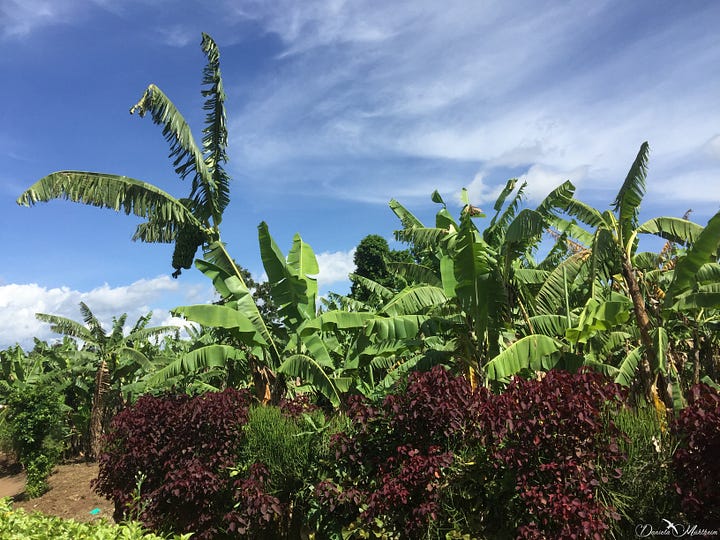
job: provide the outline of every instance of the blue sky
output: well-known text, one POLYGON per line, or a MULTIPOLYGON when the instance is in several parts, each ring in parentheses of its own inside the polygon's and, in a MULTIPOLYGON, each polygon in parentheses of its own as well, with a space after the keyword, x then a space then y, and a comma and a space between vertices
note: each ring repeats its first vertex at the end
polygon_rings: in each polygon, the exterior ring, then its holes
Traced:
POLYGON ((507 179, 514 176, 527 180, 530 205, 568 178, 576 184, 578 198, 607 209, 643 141, 649 140, 652 153, 643 216, 680 215, 692 207, 692 219, 704 225, 720 206, 720 2, 707 1, 428 1, 396 2, 325 0, 312 1, 0 0, 0 241, 0 347, 54 337, 33 315, 39 311, 79 318, 78 301, 85 301, 103 320, 127 311, 132 319, 153 310, 157 324, 168 319, 167 308, 212 299, 210 284, 195 270, 185 272, 178 281, 169 277, 172 247, 130 242, 137 218, 57 200, 28 209, 15 205, 16 196, 41 177, 56 170, 75 169, 123 174, 153 183, 179 197, 190 189, 174 176, 160 128, 127 112, 151 81, 173 100, 199 136, 203 118, 200 82, 204 58, 199 47, 201 31, 211 34, 219 44, 227 101, 232 202, 223 221, 223 235, 233 256, 259 277, 262 271, 257 244, 257 224, 264 219, 284 252, 296 231, 319 253, 321 290, 347 291, 353 248, 368 233, 390 238, 398 223, 386 204, 394 197, 430 223, 435 209, 429 198, 434 188, 455 205, 461 187, 468 187, 474 204, 488 208, 507 179))

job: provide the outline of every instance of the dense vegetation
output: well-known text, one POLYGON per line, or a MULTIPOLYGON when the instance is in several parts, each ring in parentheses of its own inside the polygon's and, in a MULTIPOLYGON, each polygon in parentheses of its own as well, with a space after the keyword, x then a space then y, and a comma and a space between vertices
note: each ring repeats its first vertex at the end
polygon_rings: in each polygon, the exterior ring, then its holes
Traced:
POLYGON ((195 532, 197 537, 293 538, 316 531, 318 538, 476 538, 572 538, 625 537, 643 522, 661 527, 663 519, 717 527, 720 429, 718 382, 720 378, 720 212, 703 226, 683 217, 658 217, 639 223, 639 210, 647 185, 649 146, 644 142, 608 210, 600 210, 575 198, 575 186, 565 181, 533 209, 524 203, 524 184, 508 180, 488 218, 461 192, 462 208, 455 218, 437 191, 431 196, 439 211, 429 227, 395 199, 389 205, 400 221, 394 238, 408 249, 390 250, 385 239, 371 234, 359 244, 351 294, 319 298, 317 258, 298 234, 285 255, 262 222, 258 227, 258 243, 268 282, 257 285, 227 251, 219 229, 229 198, 229 179, 224 170, 227 139, 219 51, 206 34, 201 43, 208 60, 203 77, 206 117, 201 145, 166 95, 152 84, 133 109, 162 126, 178 176, 192 180, 189 196, 178 199, 145 182, 112 174, 62 171, 41 179, 18 198, 25 206, 59 197, 144 217, 133 238, 149 242, 174 242, 174 277, 193 265, 211 280, 219 297, 215 304, 179 306, 173 312, 197 324, 183 340, 171 328, 151 328, 145 316, 125 335, 126 315, 118 315, 108 333, 86 305, 80 304, 82 322, 38 313, 64 340, 53 345, 38 341, 30 352, 16 346, 0 352, 3 435, 28 469, 37 468, 37 493, 60 454, 93 456, 101 462, 97 490, 116 501, 116 517, 135 517, 159 532, 195 532), (641 235, 653 235, 666 241, 660 252, 639 251, 641 235), (16 429, 27 421, 37 432, 16 429))

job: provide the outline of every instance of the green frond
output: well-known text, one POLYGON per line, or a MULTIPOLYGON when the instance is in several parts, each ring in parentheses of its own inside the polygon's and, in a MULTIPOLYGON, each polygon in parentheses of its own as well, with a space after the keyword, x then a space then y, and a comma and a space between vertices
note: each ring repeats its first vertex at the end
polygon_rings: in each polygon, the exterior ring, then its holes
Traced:
POLYGON ((565 212, 572 201, 575 190, 575 186, 568 180, 550 192, 536 209, 539 214, 545 218, 556 216, 556 209, 565 212))
POLYGON ((705 264, 717 262, 720 245, 720 212, 717 212, 709 221, 685 256, 679 259, 675 268, 672 282, 665 296, 664 308, 669 308, 674 304, 675 297, 691 289, 696 281, 696 276, 698 272, 705 264))
POLYGON ((622 245, 626 247, 629 240, 633 232, 638 226, 638 220, 639 208, 645 193, 645 184, 647 173, 647 167, 649 152, 649 145, 645 141, 641 146, 636 158, 629 171, 624 182, 617 195, 612 207, 617 214, 621 235, 622 245))
POLYGON ((35 317, 39 320, 50 324, 53 332, 80 339, 86 343, 95 344, 95 338, 86 327, 76 321, 55 315, 40 313, 36 313, 35 317))
POLYGON ((426 285, 414 285, 406 288, 398 293, 378 311, 390 315, 401 315, 425 313, 433 309, 446 303, 448 299, 441 287, 426 285))
POLYGON ((484 369, 489 380, 494 381, 505 381, 515 374, 524 369, 530 369, 538 371, 547 371, 555 366, 559 360, 560 343, 551 337, 540 335, 530 335, 515 342, 485 365, 484 369))
POLYGON ((100 322, 87 305, 82 300, 79 304, 80 311, 86 326, 95 339, 95 343, 99 344, 103 343, 106 339, 105 331, 100 322))
POLYGON ((45 202, 55 199, 64 199, 83 204, 109 209, 150 219, 181 223, 197 221, 188 210, 175 198, 151 184, 127 177, 101 173, 77 171, 59 171, 42 178, 28 189, 17 199, 17 203, 24 206, 31 206, 39 202, 45 202))
POLYGON ((494 204, 493 208, 496 212, 495 216, 491 220, 490 226, 494 225, 507 198, 514 190, 518 180, 517 178, 513 178, 508 180, 505 186, 496 200, 494 204))
POLYGON ((551 216, 548 223, 560 234, 565 234, 568 238, 584 247, 591 246, 593 239, 593 234, 584 229, 578 225, 575 219, 569 220, 555 216, 551 216))
POLYGON ((614 380, 615 383, 625 386, 630 386, 635 379, 635 375, 638 366, 642 360, 642 354, 643 350, 642 347, 637 347, 630 351, 620 365, 614 380))
POLYGON ((306 383, 311 385, 316 391, 328 398, 333 405, 337 407, 340 403, 339 391, 336 385, 333 381, 325 372, 320 364, 308 355, 297 354, 286 359, 279 367, 277 372, 293 377, 298 377, 306 383))
POLYGON ((389 300, 394 296, 394 292, 390 289, 385 287, 379 283, 369 278, 355 274, 350 274, 349 277, 352 282, 358 283, 368 290, 371 294, 375 294, 382 300, 389 300))
POLYGON ((430 248, 435 247, 448 238, 451 233, 447 229, 439 228, 412 227, 400 230, 394 232, 395 239, 402 242, 408 243, 419 249, 430 248))
POLYGON ((569 215, 578 219, 582 223, 594 229, 608 226, 601 212, 593 207, 582 202, 576 199, 572 199, 568 205, 566 211, 569 215))
POLYGON ((391 209, 400 220, 404 228, 407 229, 418 227, 423 228, 424 226, 421 221, 417 218, 399 202, 392 198, 388 205, 391 209))
POLYGON ((183 116, 165 94, 156 85, 151 84, 144 93, 139 102, 130 109, 131 115, 137 110, 142 118, 149 112, 155 124, 161 125, 163 129, 163 135, 170 146, 169 156, 173 161, 173 165, 177 174, 183 179, 192 176, 192 185, 190 197, 195 203, 195 215, 200 218, 204 225, 209 225, 209 218, 216 219, 221 213, 217 207, 214 194, 217 190, 213 177, 205 162, 203 154, 194 139, 190 128, 183 116))
POLYGON ((172 362, 163 368, 155 372, 148 380, 148 384, 153 385, 161 385, 174 377, 184 374, 196 374, 205 369, 215 367, 224 368, 227 364, 228 360, 245 360, 245 352, 228 345, 215 344, 211 344, 186 353, 180 358, 172 362))
POLYGON ((222 166, 228 160, 226 152, 227 140, 226 114, 224 105, 225 97, 220 69, 219 52, 217 46, 209 35, 202 33, 202 49, 207 56, 208 62, 203 72, 203 83, 207 88, 202 91, 202 95, 207 98, 203 108, 207 111, 203 133, 203 153, 205 163, 213 179, 213 195, 217 221, 215 225, 219 224, 219 219, 230 201, 229 190, 230 179, 222 166))
POLYGON ((590 252, 583 252, 572 255, 555 268, 549 275, 537 294, 535 300, 537 308, 544 314, 555 314, 561 311, 565 301, 565 290, 572 290, 572 285, 590 256, 590 252))
MULTIPOLYGON (((499 247, 504 241, 505 235, 508 228, 515 218, 518 209, 524 198, 524 190, 527 184, 526 181, 521 185, 513 199, 508 205, 501 215, 500 210, 504 201, 507 196, 505 192, 511 184, 510 180, 496 202, 496 208, 499 204, 498 212, 491 222, 490 226, 483 232, 484 240, 495 247, 499 247)), ((513 188, 516 183, 512 183, 513 188)))
POLYGON ((703 230, 702 226, 685 219, 670 217, 656 217, 644 223, 638 227, 637 232, 644 234, 653 234, 671 242, 687 246, 695 242, 703 230))
POLYGON ((412 262, 392 262, 387 265, 391 269, 398 275, 404 278, 409 283, 423 283, 431 285, 442 286, 441 280, 430 267, 412 262))

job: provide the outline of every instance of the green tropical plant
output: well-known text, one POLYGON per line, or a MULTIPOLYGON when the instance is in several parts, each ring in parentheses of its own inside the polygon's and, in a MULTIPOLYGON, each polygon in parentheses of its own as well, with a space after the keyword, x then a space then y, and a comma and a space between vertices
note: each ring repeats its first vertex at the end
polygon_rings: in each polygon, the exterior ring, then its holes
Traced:
MULTIPOLYGON (((658 393, 666 407, 673 407, 673 382, 677 383, 679 376, 676 367, 667 354, 667 334, 659 317, 654 321, 647 304, 645 286, 640 268, 650 263, 655 265, 650 275, 658 273, 658 256, 645 252, 637 253, 639 234, 651 234, 681 245, 691 246, 700 241, 704 227, 684 219, 669 217, 658 217, 639 224, 640 205, 645 194, 649 146, 646 141, 641 147, 612 205, 612 211, 600 211, 574 198, 567 208, 567 214, 589 228, 591 233, 577 226, 576 222, 559 217, 554 220, 555 225, 587 248, 575 261, 569 259, 561 264, 566 282, 584 283, 585 303, 590 297, 598 300, 607 295, 606 290, 621 288, 631 301, 633 317, 639 335, 639 355, 629 354, 620 370, 626 373, 636 373, 648 399, 653 402, 658 393)), ((538 296, 538 301, 550 309, 556 308, 561 297, 560 276, 556 274, 546 282, 547 287, 538 296), (553 301, 547 301, 548 297, 554 297, 553 301)), ((681 272, 676 289, 683 286, 688 275, 681 272)), ((703 253, 702 262, 710 262, 709 253, 703 253)))
POLYGON ((239 271, 229 257, 220 239, 220 225, 223 213, 230 200, 229 191, 230 180, 225 170, 227 138, 225 99, 219 60, 219 50, 211 37, 203 33, 201 47, 207 58, 207 64, 203 72, 203 95, 206 99, 203 108, 207 111, 201 144, 196 142, 185 119, 166 95, 154 84, 149 85, 139 101, 129 111, 142 117, 149 113, 154 123, 162 126, 164 136, 170 147, 170 155, 176 172, 181 179, 191 178, 191 190, 187 198, 177 198, 149 183, 124 176, 95 172, 73 171, 58 171, 42 178, 25 191, 17 200, 18 204, 28 206, 58 198, 136 215, 148 220, 138 225, 132 239, 147 242, 175 243, 173 257, 174 277, 178 276, 183 268, 190 268, 198 247, 202 246, 207 256, 223 265, 239 276, 239 271))
POLYGON ((83 318, 83 323, 71 319, 51 314, 37 313, 36 318, 50 324, 53 331, 82 341, 84 350, 93 354, 95 372, 90 423, 90 455, 97 457, 100 451, 102 434, 109 420, 108 416, 112 409, 123 406, 123 383, 130 382, 139 370, 154 370, 151 361, 136 345, 152 337, 173 331, 176 327, 168 326, 148 327, 150 315, 140 317, 128 334, 124 334, 123 328, 127 319, 127 313, 113 319, 112 329, 107 333, 100 322, 87 305, 82 301, 79 308, 83 318))
POLYGON ((222 266, 208 260, 198 260, 195 265, 211 279, 222 299, 220 303, 176 307, 173 312, 207 328, 222 329, 227 339, 224 343, 212 343, 191 351, 156 375, 158 380, 186 372, 191 372, 236 361, 243 363, 252 378, 257 398, 263 402, 277 403, 287 391, 287 378, 295 378, 324 396, 334 405, 338 405, 341 393, 348 390, 354 380, 345 372, 355 368, 346 364, 347 352, 343 346, 345 340, 336 336, 348 331, 359 332, 373 313, 336 310, 319 313, 316 306, 318 291, 316 278, 319 268, 312 248, 296 235, 286 257, 270 235, 267 224, 263 222, 258 226, 258 239, 270 295, 277 308, 279 332, 265 318, 245 282, 222 266))
MULTIPOLYGON (((550 193, 536 209, 519 209, 524 196, 524 184, 516 189, 517 181, 513 178, 506 185, 494 205, 495 215, 482 233, 474 223, 477 218, 484 217, 484 213, 469 202, 467 192, 463 190, 461 198, 463 205, 458 222, 452 217, 439 193, 433 193, 432 200, 443 207, 437 212, 435 228, 427 228, 401 204, 393 200, 389 205, 405 227, 396 233, 397 239, 410 243, 426 263, 417 265, 411 277, 416 283, 399 293, 388 305, 402 305, 405 314, 432 314, 437 328, 444 329, 455 343, 455 358, 462 368, 477 374, 494 359, 505 352, 490 369, 490 376, 510 373, 520 363, 527 364, 528 359, 519 358, 521 350, 534 352, 533 362, 542 362, 550 350, 546 347, 524 347, 529 341, 513 346, 515 335, 505 337, 518 319, 531 323, 527 309, 527 272, 536 271, 533 254, 551 220, 570 203, 575 188, 568 181, 550 193), (515 362, 515 367, 505 366, 497 370, 498 362, 515 362), (406 299, 412 299, 416 306, 411 306, 406 299)), ((552 345, 553 352, 558 350, 558 345, 552 345)), ((533 343, 543 338, 533 338, 533 343)))

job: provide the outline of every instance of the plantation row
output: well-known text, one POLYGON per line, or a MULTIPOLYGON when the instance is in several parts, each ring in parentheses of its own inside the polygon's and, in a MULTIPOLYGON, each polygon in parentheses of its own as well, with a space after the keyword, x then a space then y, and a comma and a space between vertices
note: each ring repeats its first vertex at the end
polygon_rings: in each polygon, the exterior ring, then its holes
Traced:
POLYGON ((38 341, 31 352, 15 346, 0 353, 4 438, 28 469, 29 493, 41 494, 48 473, 61 456, 84 454, 102 462, 97 488, 116 502, 118 518, 126 514, 161 532, 192 532, 208 538, 226 534, 291 537, 311 530, 327 537, 468 537, 587 538, 626 534, 639 522, 660 526, 663 519, 714 525, 720 474, 708 457, 720 449, 716 386, 720 376, 720 212, 702 226, 685 218, 659 217, 639 223, 639 210, 645 191, 650 146, 644 142, 608 211, 578 201, 571 181, 558 186, 534 209, 524 205, 524 184, 508 180, 487 218, 462 191, 460 214, 453 216, 438 191, 431 195, 438 208, 434 223, 427 226, 397 200, 389 203, 400 223, 394 237, 407 248, 391 251, 383 238, 369 235, 357 247, 351 294, 319 298, 316 276, 320 270, 312 248, 296 235, 287 255, 276 245, 265 222, 258 226, 258 243, 268 282, 258 284, 229 254, 221 236, 222 215, 230 199, 226 163, 225 101, 216 44, 203 34, 206 125, 200 146, 172 102, 152 84, 132 110, 162 126, 178 176, 192 180, 188 198, 177 198, 145 182, 112 174, 63 171, 42 178, 17 199, 24 206, 60 198, 142 216, 133 239, 174 244, 174 277, 193 265, 212 281, 219 299, 214 304, 179 306, 173 312, 198 325, 182 340, 171 327, 151 327, 144 316, 125 334, 126 315, 117 316, 108 332, 85 303, 80 305, 82 322, 42 313, 36 316, 66 338, 53 345, 38 341), (640 240, 646 234, 666 241, 660 252, 640 251, 640 240))

